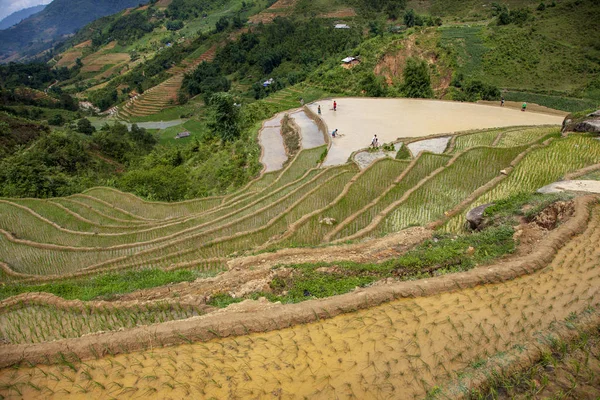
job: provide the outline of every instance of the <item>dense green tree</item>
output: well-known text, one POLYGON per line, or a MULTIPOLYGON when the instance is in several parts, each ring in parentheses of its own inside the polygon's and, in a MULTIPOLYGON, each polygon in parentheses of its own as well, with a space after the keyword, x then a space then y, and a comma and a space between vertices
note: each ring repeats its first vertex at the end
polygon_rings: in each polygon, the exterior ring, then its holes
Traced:
POLYGON ((219 66, 215 63, 203 62, 190 74, 186 74, 182 86, 192 97, 198 94, 203 94, 206 102, 208 102, 213 93, 220 92, 225 92, 229 91, 231 85, 227 78, 221 75, 219 66))
POLYGON ((244 26, 245 22, 239 15, 237 15, 233 17, 232 22, 232 27, 235 29, 240 29, 244 26))
POLYGON ((144 128, 140 128, 137 124, 133 124, 129 132, 129 136, 133 142, 146 149, 152 148, 157 142, 156 138, 144 128))
POLYGON ((128 172, 120 179, 119 184, 120 188, 151 200, 166 201, 174 201, 184 199, 190 183, 186 169, 180 166, 176 167, 164 165, 158 165, 149 169, 139 169, 128 172))
POLYGON ((370 97, 380 97, 385 96, 386 92, 385 84, 380 77, 376 77, 374 73, 370 72, 360 82, 362 90, 364 90, 366 95, 370 97))
POLYGON ((224 141, 231 141, 237 139, 241 133, 241 123, 240 108, 235 102, 233 96, 226 93, 215 93, 210 100, 210 118, 209 127, 214 135, 224 141))
POLYGON ((402 11, 406 6, 406 0, 390 0, 392 1, 388 1, 387 5, 385 7, 385 11, 387 15, 390 19, 396 20, 397 19, 402 15, 402 11))
POLYGON ((403 93, 406 97, 413 98, 429 98, 433 97, 433 91, 431 86, 431 82, 428 65, 425 61, 414 58, 408 58, 403 74, 404 81, 402 88, 403 93))
POLYGON ((95 128, 87 118, 81 118, 77 123, 77 131, 84 134, 89 135, 93 134, 96 130, 95 128))
POLYGON ((473 102, 479 100, 496 100, 500 99, 501 93, 498 87, 476 80, 464 83, 460 81, 458 87, 455 81, 452 82, 452 86, 456 88, 452 94, 452 99, 459 101, 471 101, 473 102))
POLYGON ((228 28, 230 23, 229 18, 225 17, 221 17, 216 23, 215 26, 216 32, 221 32, 227 29, 228 28))
POLYGON ((88 98, 94 105, 102 110, 108 109, 110 106, 116 102, 118 98, 118 94, 116 89, 111 87, 100 89, 89 93, 88 98))
POLYGON ((81 140, 74 136, 61 132, 54 132, 41 138, 26 151, 19 152, 10 157, 4 159, 0 164, 0 196, 33 197, 46 197, 66 195, 82 189, 71 176, 81 172, 89 167, 91 160, 81 140))
POLYGON ((128 140, 129 133, 126 125, 116 123, 108 129, 103 129, 93 134, 93 144, 103 153, 119 161, 123 162, 127 161, 129 153, 133 150, 132 145, 128 140))
POLYGON ((77 111, 79 108, 76 100, 70 95, 66 93, 61 93, 59 99, 61 107, 67 110, 73 111, 77 111))
POLYGON ((167 29, 171 31, 176 31, 182 29, 184 25, 182 21, 180 20, 177 20, 173 21, 167 21, 166 26, 167 29))
POLYGON ((169 18, 174 19, 187 20, 193 18, 197 18, 201 16, 207 12, 210 8, 212 4, 209 0, 174 0, 168 5, 166 13, 169 18))
POLYGON ((405 12, 404 17, 404 23, 407 27, 411 27, 415 26, 416 18, 416 14, 414 10, 413 9, 409 9, 409 10, 405 12))
POLYGON ((57 114, 52 115, 49 119, 48 122, 50 125, 58 126, 62 126, 64 123, 65 122, 63 117, 62 115, 57 113, 57 114))

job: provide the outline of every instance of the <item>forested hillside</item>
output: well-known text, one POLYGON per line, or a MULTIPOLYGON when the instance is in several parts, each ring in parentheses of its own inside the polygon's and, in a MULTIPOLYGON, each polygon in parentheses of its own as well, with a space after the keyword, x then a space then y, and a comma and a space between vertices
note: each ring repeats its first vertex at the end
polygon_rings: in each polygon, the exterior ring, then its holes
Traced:
POLYGON ((32 56, 52 46, 55 40, 59 39, 65 35, 72 34, 78 29, 100 17, 112 14, 126 8, 136 6, 145 1, 133 0, 55 0, 47 6, 39 13, 24 20, 15 26, 0 32, 0 62, 18 60, 25 56, 32 56))
MULTIPOLYGON (((57 181, 57 189, 36 191, 32 185, 12 186, 10 196, 46 196, 56 193, 68 194, 99 183, 116 186, 155 200, 175 200, 224 193, 242 185, 258 173, 260 150, 256 142, 257 122, 275 113, 326 95, 385 97, 431 97, 458 101, 499 100, 527 101, 566 111, 581 111, 596 107, 600 101, 600 52, 593 33, 599 29, 597 0, 566 0, 542 4, 536 0, 489 3, 482 1, 429 1, 305 0, 204 2, 176 0, 156 2, 98 19, 83 28, 54 50, 54 57, 48 64, 10 65, 0 68, 4 112, 72 134, 88 150, 120 165, 110 173, 94 173, 88 168, 60 171, 69 179, 57 181), (76 109, 76 100, 88 100, 102 111, 109 110, 116 119, 128 123, 177 120, 176 126, 148 131, 157 143, 141 146, 110 140, 100 131, 90 131, 86 117, 93 121, 97 129, 115 119, 94 117, 93 112, 76 109), (191 132, 190 141, 175 141, 175 135, 184 131, 191 132), (342 67, 342 59, 351 55, 358 61, 342 67), (344 23, 349 28, 335 29, 334 25, 344 23), (580 27, 578 21, 595 16, 580 27), (232 118, 221 119, 228 109, 232 118), (168 181, 170 191, 163 190, 168 181)), ((32 170, 23 177, 35 180, 39 173, 32 170)))
POLYGON ((18 23, 22 20, 30 16, 43 10, 47 5, 36 5, 38 6, 30 7, 26 8, 13 13, 7 16, 0 21, 0 30, 8 28, 18 23))

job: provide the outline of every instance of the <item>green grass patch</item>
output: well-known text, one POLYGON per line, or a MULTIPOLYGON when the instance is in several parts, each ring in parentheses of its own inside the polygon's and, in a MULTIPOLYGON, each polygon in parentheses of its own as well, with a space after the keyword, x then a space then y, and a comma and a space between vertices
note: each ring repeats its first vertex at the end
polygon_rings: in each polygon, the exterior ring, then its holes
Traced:
POLYGON ((490 218, 494 224, 504 223, 508 224, 518 222, 514 220, 514 216, 524 217, 529 221, 547 207, 553 203, 559 201, 566 201, 570 200, 575 196, 571 193, 558 193, 550 194, 530 193, 522 192, 498 201, 484 211, 484 217, 490 218))
POLYGON ((477 26, 473 27, 458 26, 454 27, 445 27, 440 29, 441 33, 441 38, 440 43, 442 47, 454 53, 457 58, 458 67, 456 71, 463 74, 466 78, 471 79, 481 78, 482 72, 482 64, 483 58, 488 49, 486 48, 483 37, 483 26, 477 26))
POLYGON ((166 271, 159 269, 141 269, 117 273, 107 273, 87 278, 69 279, 43 284, 27 284, 13 283, 0 285, 0 300, 23 293, 40 292, 51 293, 68 300, 78 299, 84 301, 98 299, 109 299, 115 295, 129 293, 137 290, 163 286, 171 283, 190 282, 196 279, 216 276, 222 269, 215 269, 211 271, 199 270, 186 270, 166 271))
POLYGON ((195 138, 200 139, 204 135, 208 135, 211 133, 205 123, 195 120, 189 120, 184 123, 158 131, 159 145, 178 146, 185 146, 194 140, 195 138), (190 136, 185 138, 175 139, 175 137, 179 132, 190 131, 190 136))
POLYGON ((533 103, 550 108, 570 112, 580 112, 600 108, 600 100, 580 98, 574 98, 557 95, 540 94, 527 92, 513 91, 508 91, 504 93, 505 99, 509 101, 524 102, 533 103))

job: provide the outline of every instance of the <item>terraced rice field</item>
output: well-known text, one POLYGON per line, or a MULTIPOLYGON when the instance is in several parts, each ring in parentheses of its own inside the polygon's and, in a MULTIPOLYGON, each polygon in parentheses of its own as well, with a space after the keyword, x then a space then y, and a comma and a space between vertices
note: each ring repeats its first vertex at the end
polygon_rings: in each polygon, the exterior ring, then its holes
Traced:
POLYGON ((347 396, 361 398, 421 398, 441 393, 452 398, 464 393, 455 371, 482 367, 534 346, 538 332, 550 328, 566 318, 571 322, 580 314, 584 316, 600 304, 598 264, 600 260, 600 248, 594 244, 600 239, 600 208, 595 206, 586 230, 558 252, 549 266, 538 272, 505 282, 411 299, 397 300, 372 308, 289 328, 231 338, 216 339, 208 342, 107 357, 82 363, 5 369, 0 372, 3 394, 17 396, 40 396, 58 398, 69 396, 114 397, 148 395, 159 397, 257 397, 275 395, 282 398, 334 398, 347 396))
MULTIPOLYGON (((274 396, 278 398, 421 398, 441 394, 456 399, 466 372, 499 358, 535 342, 537 332, 553 329, 557 320, 593 314, 600 301, 598 265, 600 260, 600 207, 590 199, 577 201, 576 215, 553 235, 535 258, 473 270, 460 275, 362 289, 340 296, 295 304, 243 303, 218 312, 210 296, 189 291, 183 296, 168 286, 138 300, 109 298, 105 301, 66 300, 47 294, 25 294, 0 301, 0 374, 0 397, 83 397, 230 398, 274 396), (6 368, 22 359, 52 364, 6 368), (453 282, 469 282, 463 290, 453 282), (161 348, 161 344, 181 344, 177 347, 161 348)), ((200 278, 193 285, 233 287, 241 293, 255 293, 276 281, 263 278, 280 272, 260 265, 277 256, 263 251, 289 252, 292 247, 321 246, 409 232, 408 227, 442 226, 445 231, 459 232, 469 208, 522 192, 531 192, 569 173, 600 162, 600 141, 585 135, 560 136, 557 126, 513 127, 453 134, 443 155, 424 152, 409 160, 379 159, 362 171, 354 162, 328 167, 323 166, 325 145, 302 149, 283 169, 265 173, 242 189, 228 195, 175 203, 149 202, 111 188, 93 188, 81 194, 55 199, 0 199, 0 279, 3 284, 57 284, 68 278, 103 277, 105 272, 143 271, 150 269, 195 271, 200 278), (227 283, 237 274, 247 274, 247 280, 227 283)))
POLYGON ((152 115, 166 108, 175 104, 177 97, 177 93, 180 88, 186 73, 190 73, 200 64, 205 61, 208 62, 213 60, 216 52, 216 46, 213 46, 199 57, 191 61, 185 60, 182 67, 173 67, 168 72, 173 76, 158 85, 131 99, 120 109, 118 114, 120 118, 127 119, 130 117, 138 117, 152 115))
POLYGON ((303 150, 285 169, 264 176, 232 195, 172 203, 148 202, 110 188, 95 188, 79 195, 48 200, 20 199, 0 199, 0 259, 17 279, 54 279, 65 274, 88 274, 102 271, 157 267, 181 268, 224 262, 233 256, 259 249, 316 245, 331 241, 342 241, 397 232, 409 226, 424 225, 445 219, 450 213, 457 214, 446 226, 459 227, 469 206, 478 205, 524 191, 532 191, 560 178, 564 174, 596 163, 600 158, 600 143, 592 138, 577 136, 540 141, 557 132, 555 128, 512 128, 497 132, 486 131, 457 137, 448 149, 452 155, 435 155, 423 153, 412 161, 379 160, 362 172, 353 164, 318 169, 323 147, 303 150), (491 141, 495 146, 479 146, 491 141))

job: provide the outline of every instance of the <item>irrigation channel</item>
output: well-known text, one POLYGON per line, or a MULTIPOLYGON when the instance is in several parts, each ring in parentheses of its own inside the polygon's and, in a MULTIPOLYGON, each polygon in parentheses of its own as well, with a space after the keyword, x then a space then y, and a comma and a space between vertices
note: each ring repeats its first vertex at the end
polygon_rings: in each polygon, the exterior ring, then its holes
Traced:
MULTIPOLYGON (((428 295, 426 287, 438 278, 415 283, 426 295, 392 301, 378 306, 283 329, 232 337, 218 338, 207 342, 148 350, 87 361, 79 365, 70 364, 3 369, 0 373, 1 395, 11 397, 79 398, 138 397, 150 394, 159 398, 180 398, 187 396, 210 398, 259 398, 265 396, 288 399, 305 398, 422 398, 428 393, 447 390, 451 399, 461 395, 460 386, 452 393, 456 372, 474 366, 484 366, 490 356, 500 359, 515 351, 523 352, 536 347, 547 330, 565 320, 575 321, 577 315, 589 313, 600 303, 600 246, 600 207, 595 199, 579 203, 573 220, 552 234, 554 242, 540 244, 537 250, 543 258, 565 242, 546 267, 536 272, 492 284, 485 284, 428 295), (581 233, 569 240, 577 228, 581 233)), ((505 273, 511 266, 500 263, 475 272, 481 274, 505 273)), ((307 302, 304 306, 318 308, 319 303, 307 302)), ((248 315, 248 325, 252 324, 253 316, 248 315)), ((273 319, 282 316, 273 312, 273 319)))

